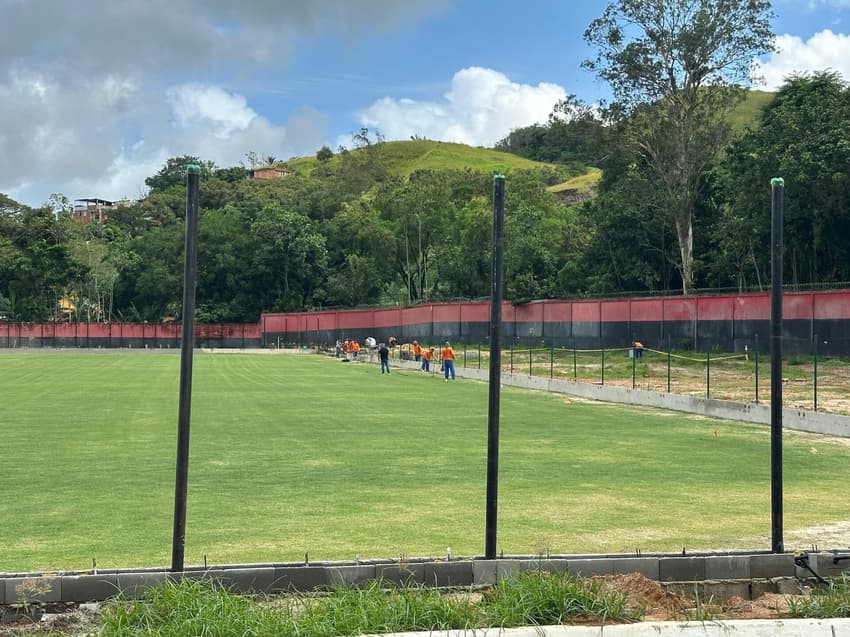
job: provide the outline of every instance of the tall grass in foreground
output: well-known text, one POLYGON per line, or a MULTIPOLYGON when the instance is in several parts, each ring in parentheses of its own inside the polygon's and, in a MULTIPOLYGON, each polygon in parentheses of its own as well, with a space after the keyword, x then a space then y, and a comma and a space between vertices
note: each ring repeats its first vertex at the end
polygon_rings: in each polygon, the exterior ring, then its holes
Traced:
POLYGON ((842 574, 841 578, 834 580, 830 588, 815 588, 810 596, 802 599, 789 598, 789 616, 794 617, 819 618, 845 618, 850 617, 850 576, 842 574))
POLYGON ((596 585, 568 574, 528 573, 518 577, 502 580, 493 591, 483 596, 469 594, 451 594, 423 587, 384 588, 385 582, 376 581, 363 588, 337 588, 325 597, 290 598, 291 603, 274 604, 229 593, 220 583, 194 580, 167 583, 148 591, 143 598, 132 601, 115 600, 104 608, 101 635, 108 637, 167 635, 171 637, 206 635, 264 635, 310 637, 326 637, 422 630, 440 630, 570 623, 578 618, 623 622, 637 620, 639 611, 626 607, 626 598, 618 593, 604 592, 596 585))

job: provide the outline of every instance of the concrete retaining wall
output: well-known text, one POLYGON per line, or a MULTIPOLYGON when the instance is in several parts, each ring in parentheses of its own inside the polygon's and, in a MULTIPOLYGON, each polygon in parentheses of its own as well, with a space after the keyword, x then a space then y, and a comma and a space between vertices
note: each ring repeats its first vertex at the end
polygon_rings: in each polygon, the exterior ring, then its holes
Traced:
MULTIPOLYGON (((795 566, 793 555, 761 552, 733 552, 712 554, 635 556, 631 555, 585 555, 549 557, 518 556, 495 560, 473 559, 436 560, 423 558, 406 561, 386 560, 308 564, 268 564, 191 567, 179 575, 160 569, 41 573, 0 573, 0 605, 25 602, 84 602, 101 601, 121 593, 128 597, 138 597, 149 587, 180 578, 214 578, 237 592, 277 593, 328 589, 340 585, 356 586, 377 579, 395 583, 410 583, 440 587, 467 587, 492 585, 502 578, 528 571, 566 572, 581 576, 639 573, 669 589, 688 596, 721 600, 734 596, 749 598, 768 592, 790 594, 799 591, 800 579, 809 580, 811 573, 795 566)), ((824 552, 809 556, 812 567, 824 577, 837 577, 848 563, 833 564, 834 553, 824 552)))
MULTIPOLYGON (((616 386, 585 383, 534 376, 502 373, 501 379, 502 385, 566 394, 592 400, 673 410, 714 418, 733 420, 758 424, 770 425, 770 404, 752 404, 625 388, 616 386)), ((850 438, 850 417, 838 415, 784 408, 783 413, 783 427, 792 430, 850 438)), ((490 370, 456 367, 457 376, 488 382, 490 370)), ((394 365, 416 370, 416 362, 398 361, 394 365)))

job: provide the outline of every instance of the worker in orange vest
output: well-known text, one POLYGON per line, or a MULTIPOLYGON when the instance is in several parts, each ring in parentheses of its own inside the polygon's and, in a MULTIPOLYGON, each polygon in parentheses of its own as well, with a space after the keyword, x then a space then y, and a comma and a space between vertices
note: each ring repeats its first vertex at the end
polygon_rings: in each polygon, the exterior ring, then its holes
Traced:
POLYGON ((421 361, 422 349, 417 340, 413 340, 412 342, 414 358, 416 362, 421 361))
POLYGON ((429 371, 430 367, 430 361, 434 355, 435 351, 433 347, 429 349, 424 351, 422 355, 422 361, 421 370, 427 372, 429 371))
POLYGON ((454 362, 455 354, 450 344, 450 342, 446 341, 444 346, 441 351, 441 359, 446 383, 448 380, 450 374, 453 381, 455 378, 454 362))

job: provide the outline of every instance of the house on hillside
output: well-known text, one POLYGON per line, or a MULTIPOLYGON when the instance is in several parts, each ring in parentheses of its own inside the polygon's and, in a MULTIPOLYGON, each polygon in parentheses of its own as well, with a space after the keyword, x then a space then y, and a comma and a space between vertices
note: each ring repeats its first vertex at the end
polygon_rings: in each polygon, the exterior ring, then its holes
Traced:
POLYGON ((287 176, 295 172, 286 166, 263 166, 247 170, 249 179, 272 179, 287 176))
POLYGON ((101 223, 105 222, 108 218, 108 212, 113 209, 120 206, 133 206, 135 202, 128 200, 111 201, 98 198, 82 198, 74 200, 73 218, 82 223, 90 223, 94 222, 101 223))

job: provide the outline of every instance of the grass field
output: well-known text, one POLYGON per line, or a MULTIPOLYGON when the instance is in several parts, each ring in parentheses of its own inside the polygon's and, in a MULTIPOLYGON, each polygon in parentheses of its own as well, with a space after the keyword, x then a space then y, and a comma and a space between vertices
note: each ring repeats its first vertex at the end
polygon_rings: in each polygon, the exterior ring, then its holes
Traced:
MULTIPOLYGON (((470 381, 444 382, 437 376, 397 369, 383 377, 375 366, 310 355, 195 354, 186 554, 186 564, 251 562, 340 559, 415 556, 476 555, 483 553, 487 422, 487 385, 470 381)), ((562 553, 656 551, 770 547, 769 434, 767 428, 644 409, 588 403, 505 387, 502 392, 498 548, 506 553, 562 553)), ((100 568, 169 565, 171 551, 179 364, 178 352, 110 352, 0 353, 0 386, 5 397, 0 435, 5 492, 0 504, 0 571, 90 568, 94 558, 100 568)), ((825 547, 822 536, 800 530, 848 520, 846 490, 850 473, 850 446, 825 438, 786 432, 784 454, 785 534, 825 547)))

